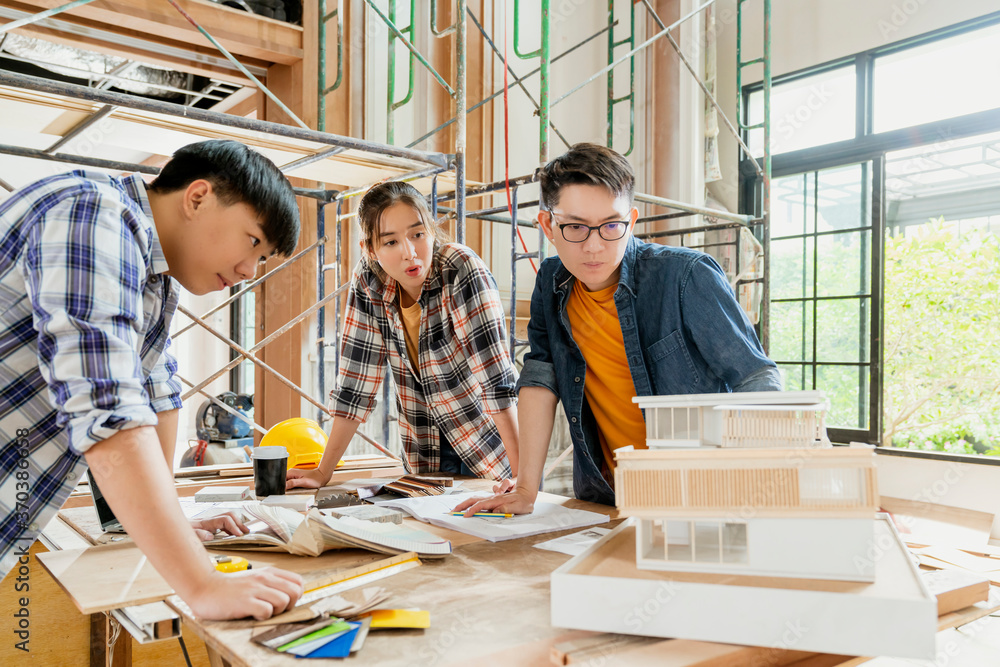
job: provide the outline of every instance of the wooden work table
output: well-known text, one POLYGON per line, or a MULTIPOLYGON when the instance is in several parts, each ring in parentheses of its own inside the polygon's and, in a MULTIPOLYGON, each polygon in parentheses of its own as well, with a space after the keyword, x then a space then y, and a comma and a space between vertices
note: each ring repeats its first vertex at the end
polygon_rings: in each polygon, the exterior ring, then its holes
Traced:
MULTIPOLYGON (((363 649, 346 661, 355 665, 549 665, 555 647, 592 640, 597 634, 551 627, 550 618, 550 573, 570 557, 532 546, 564 533, 552 533, 494 544, 423 523, 419 527, 453 538, 454 554, 442 560, 425 562, 420 566, 388 577, 375 583, 393 593, 388 604, 396 608, 420 608, 431 612, 431 628, 424 630, 382 630, 370 632, 363 649)), ((651 640, 640 647, 606 648, 589 657, 600 658, 603 665, 669 665, 675 667, 740 665, 793 665, 800 667, 856 666, 867 659, 676 640, 651 640)), ((205 642, 208 664, 261 667, 297 665, 296 659, 261 647, 251 642, 252 621, 213 622, 197 619, 175 595, 166 600, 181 616, 190 648, 195 636, 205 642)), ((959 630, 948 630, 939 635, 939 646, 949 657, 950 667, 1000 663, 1000 619, 985 617, 959 630)), ((256 552, 242 552, 258 566, 274 565, 307 574, 336 563, 341 556, 332 551, 317 559, 256 552)), ((606 514, 612 519, 605 527, 614 527, 618 522, 614 508, 545 494, 544 500, 606 514)), ((985 615, 990 609, 983 607, 952 616, 942 628, 962 624, 985 615)), ((77 533, 98 531, 84 517, 84 509, 69 510, 77 533)), ((868 664, 896 666, 921 663, 877 658, 868 664)), ((489 482, 466 481, 467 488, 489 487, 489 482)), ((72 539, 72 530, 62 538, 72 539)))

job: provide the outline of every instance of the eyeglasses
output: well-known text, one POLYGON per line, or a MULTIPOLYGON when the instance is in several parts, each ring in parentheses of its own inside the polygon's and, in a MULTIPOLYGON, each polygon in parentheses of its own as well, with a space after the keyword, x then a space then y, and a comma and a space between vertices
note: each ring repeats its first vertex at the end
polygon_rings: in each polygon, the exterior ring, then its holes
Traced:
POLYGON ((613 221, 604 223, 596 226, 592 226, 576 223, 559 224, 558 226, 563 237, 567 242, 576 243, 582 243, 586 241, 594 230, 597 230, 602 239, 608 241, 615 241, 621 239, 625 234, 628 229, 630 221, 627 220, 623 221, 613 221))

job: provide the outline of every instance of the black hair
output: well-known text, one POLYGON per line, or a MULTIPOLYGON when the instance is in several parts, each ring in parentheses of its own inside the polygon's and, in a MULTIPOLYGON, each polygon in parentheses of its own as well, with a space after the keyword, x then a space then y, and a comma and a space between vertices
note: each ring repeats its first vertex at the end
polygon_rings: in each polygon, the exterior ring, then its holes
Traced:
POLYGON ((358 219, 362 234, 362 242, 370 255, 378 247, 379 227, 384 211, 397 203, 403 203, 413 208, 418 214, 426 230, 435 240, 435 246, 442 235, 432 217, 425 199, 416 188, 408 183, 396 181, 388 181, 374 186, 364 195, 358 209, 358 219))
POLYGON ((225 207, 240 203, 248 204, 260 217, 263 231, 267 241, 274 245, 276 254, 290 257, 298 242, 300 226, 298 209, 292 187, 288 180, 268 158, 233 140, 208 140, 181 147, 149 186, 152 191, 163 194, 183 189, 196 180, 203 179, 211 183, 216 197, 225 207))
POLYGON ((625 195, 631 205, 633 200, 635 184, 634 172, 631 165, 623 156, 611 149, 604 146, 590 143, 579 143, 574 145, 564 154, 550 161, 539 170, 540 196, 543 209, 551 211, 558 203, 561 190, 565 186, 577 184, 604 186, 616 198, 625 195))

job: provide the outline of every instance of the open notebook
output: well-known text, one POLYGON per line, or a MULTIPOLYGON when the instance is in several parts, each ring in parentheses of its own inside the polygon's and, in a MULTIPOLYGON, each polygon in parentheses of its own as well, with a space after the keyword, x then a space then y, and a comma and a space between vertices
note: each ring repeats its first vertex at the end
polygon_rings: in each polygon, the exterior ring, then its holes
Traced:
POLYGON ((546 502, 535 502, 533 514, 515 515, 509 518, 501 517, 473 517, 467 518, 450 514, 458 504, 467 499, 483 496, 474 492, 468 492, 448 495, 410 498, 384 502, 379 506, 400 509, 420 520, 495 542, 570 529, 576 529, 608 522, 608 516, 590 511, 572 509, 546 502))
POLYGON ((451 553, 451 543, 447 540, 424 531, 393 523, 378 523, 347 517, 329 517, 314 508, 305 516, 291 509, 248 502, 242 510, 250 519, 247 526, 252 530, 247 535, 219 537, 203 544, 209 548, 232 550, 250 550, 283 551, 298 555, 317 556, 330 549, 343 548, 361 548, 388 554, 398 554, 412 551, 425 558, 443 557, 451 553))

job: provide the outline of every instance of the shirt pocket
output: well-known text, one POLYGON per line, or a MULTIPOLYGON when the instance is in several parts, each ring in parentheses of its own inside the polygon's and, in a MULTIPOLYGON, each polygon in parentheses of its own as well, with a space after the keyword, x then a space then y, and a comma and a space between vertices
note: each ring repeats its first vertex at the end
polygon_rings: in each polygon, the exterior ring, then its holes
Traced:
POLYGON ((697 391, 700 381, 699 374, 680 331, 676 330, 649 346, 648 354, 652 369, 655 390, 657 394, 666 395, 691 393, 697 391))

